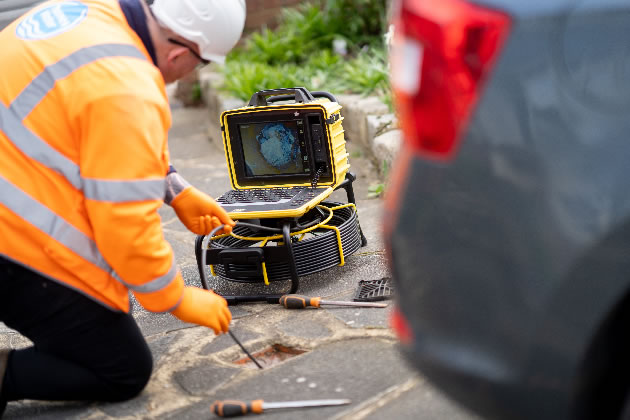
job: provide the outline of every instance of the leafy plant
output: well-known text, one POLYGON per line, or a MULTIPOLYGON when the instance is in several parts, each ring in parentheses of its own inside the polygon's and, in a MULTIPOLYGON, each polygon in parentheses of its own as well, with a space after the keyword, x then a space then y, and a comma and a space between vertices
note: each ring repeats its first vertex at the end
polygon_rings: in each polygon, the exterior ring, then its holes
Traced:
POLYGON ((200 103, 202 100, 202 92, 201 83, 197 80, 193 85, 191 89, 191 100, 195 103, 200 103))
POLYGON ((226 64, 224 71, 225 75, 224 83, 221 89, 230 94, 243 100, 248 100, 254 92, 261 90, 289 86, 299 86, 304 85, 306 77, 303 70, 292 64, 287 64, 280 66, 272 66, 262 63, 250 63, 238 61, 233 61, 226 64))
MULTIPOLYGON (((368 187, 368 198, 376 198, 380 197, 385 193, 386 187, 386 181, 372 184, 368 187)), ((383 160, 382 165, 380 172, 382 177, 387 181, 389 174, 389 165, 387 160, 383 160)))
POLYGON ((369 51, 362 52, 353 60, 344 64, 342 71, 343 78, 346 82, 349 89, 357 93, 366 94, 374 93, 381 94, 388 90, 389 86, 389 81, 387 65, 387 56, 384 48, 373 48, 369 51))
POLYGON ((348 41, 361 47, 379 40, 382 35, 385 31, 387 14, 387 0, 325 0, 323 8, 329 29, 335 29, 338 34, 346 37, 348 41))
POLYGON ((265 28, 260 32, 252 34, 242 46, 231 53, 223 70, 225 81, 222 91, 247 101, 253 93, 259 90, 282 87, 304 86, 312 90, 323 90, 340 93, 378 94, 386 103, 391 103, 388 75, 387 54, 383 41, 386 23, 386 0, 320 0, 304 4, 296 8, 283 10, 278 27, 273 30, 265 28), (347 47, 347 56, 341 56, 333 51, 334 40, 344 40, 347 47))
POLYGON ((385 191, 385 184, 383 183, 375 183, 377 184, 373 184, 368 187, 368 198, 377 198, 381 196, 385 191))

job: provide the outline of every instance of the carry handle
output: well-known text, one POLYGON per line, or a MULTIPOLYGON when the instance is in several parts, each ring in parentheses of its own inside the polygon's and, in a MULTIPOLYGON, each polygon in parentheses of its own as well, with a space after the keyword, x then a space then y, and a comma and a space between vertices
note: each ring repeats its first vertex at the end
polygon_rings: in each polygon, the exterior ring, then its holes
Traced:
MULTIPOLYGON (((313 91, 311 93, 314 98, 322 97, 326 98, 331 102, 338 102, 337 100, 331 93, 323 91, 313 91)), ((267 98, 268 103, 291 100, 295 97, 292 95, 278 95, 267 98)))
POLYGON ((269 104, 269 102, 294 99, 296 103, 305 103, 313 101, 315 98, 305 87, 296 87, 294 88, 284 88, 265 90, 257 92, 252 96, 247 106, 265 106, 269 104), (279 96, 283 98, 276 98, 279 96))

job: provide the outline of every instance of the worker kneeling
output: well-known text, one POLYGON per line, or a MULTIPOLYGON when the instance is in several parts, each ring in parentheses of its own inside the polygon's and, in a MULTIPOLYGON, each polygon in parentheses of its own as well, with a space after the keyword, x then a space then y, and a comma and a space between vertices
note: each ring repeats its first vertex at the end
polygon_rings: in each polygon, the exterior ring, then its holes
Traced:
POLYGON ((224 299, 210 291, 184 285, 171 248, 163 236, 158 210, 164 201, 172 206, 182 222, 195 234, 206 234, 222 224, 228 233, 235 223, 213 199, 188 184, 169 164, 167 137, 171 119, 165 85, 187 75, 199 65, 214 61, 221 62, 241 36, 245 17, 245 0, 155 0, 150 10, 143 0, 57 0, 41 4, 0 32, 0 62, 5 63, 0 76, 0 321, 32 340, 34 346, 19 350, 0 350, 0 416, 8 402, 21 399, 114 401, 131 398, 142 391, 152 372, 152 355, 130 311, 129 290, 143 307, 152 312, 169 312, 183 321, 209 327, 217 334, 228 331, 231 314, 224 299))

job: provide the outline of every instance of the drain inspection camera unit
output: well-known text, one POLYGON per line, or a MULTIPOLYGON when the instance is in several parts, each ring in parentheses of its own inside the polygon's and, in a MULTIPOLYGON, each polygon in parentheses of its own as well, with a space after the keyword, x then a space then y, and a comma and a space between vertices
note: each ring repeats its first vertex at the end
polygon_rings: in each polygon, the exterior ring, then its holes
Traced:
MULTIPOLYGON (((299 285, 299 277, 344 264, 345 258, 367 243, 359 224, 352 185, 355 175, 349 172, 348 154, 342 126, 341 107, 333 95, 327 92, 310 92, 304 87, 260 91, 254 94, 247 106, 222 112, 220 120, 225 153, 232 188, 216 200, 237 223, 231 234, 212 236, 198 236, 195 243, 195 252, 203 287, 208 289, 205 266, 209 264, 212 275, 222 280, 244 283, 263 283, 268 286, 272 281, 291 280, 290 293, 295 293, 299 285), (346 189, 347 203, 324 201, 338 188, 346 189)), ((261 301, 277 304, 282 294, 265 293, 227 296, 215 289, 216 293, 222 294, 230 303, 261 301)))

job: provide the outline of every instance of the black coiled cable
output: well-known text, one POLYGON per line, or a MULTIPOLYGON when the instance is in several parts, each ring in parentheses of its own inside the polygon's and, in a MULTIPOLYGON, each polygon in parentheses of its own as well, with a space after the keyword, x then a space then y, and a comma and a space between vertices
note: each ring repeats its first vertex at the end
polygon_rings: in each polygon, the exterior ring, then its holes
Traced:
MULTIPOLYGON (((304 276, 318 272, 340 264, 341 258, 339 253, 337 236, 334 230, 319 227, 310 232, 312 236, 304 240, 292 243, 295 264, 298 276, 304 276)), ((350 206, 334 210, 332 218, 325 225, 338 227, 340 234, 344 258, 350 255, 360 248, 362 243, 357 214, 354 207, 350 206)), ((288 262, 282 262, 268 262, 266 266, 267 276, 269 281, 291 280, 291 272, 288 262)), ((239 221, 233 229, 234 234, 244 237, 257 237, 257 230, 264 230, 275 233, 281 232, 281 229, 263 226, 239 221)), ((252 241, 228 236, 211 241, 210 247, 221 249, 250 247, 258 243, 252 241)), ((251 276, 227 275, 223 265, 217 264, 214 268, 215 274, 224 279, 231 281, 252 283, 265 281, 262 276, 251 276)), ((292 231, 302 230, 320 223, 322 219, 318 216, 313 216, 314 220, 301 225, 299 229, 292 229, 292 231)), ((236 273, 240 270, 249 271, 251 267, 244 264, 234 264, 229 267, 231 273, 236 273)), ((343 203, 323 202, 321 205, 331 208, 343 205, 343 203)))

